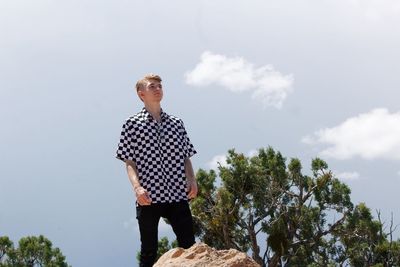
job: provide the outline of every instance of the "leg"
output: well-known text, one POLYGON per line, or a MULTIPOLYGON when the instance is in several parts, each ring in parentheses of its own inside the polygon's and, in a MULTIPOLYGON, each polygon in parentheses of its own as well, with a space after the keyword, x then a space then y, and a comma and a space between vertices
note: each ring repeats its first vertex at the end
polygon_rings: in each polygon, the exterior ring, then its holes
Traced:
POLYGON ((191 247, 195 242, 193 230, 193 226, 192 215, 189 207, 188 202, 184 201, 186 202, 171 203, 168 209, 167 216, 166 216, 170 223, 177 238, 178 243, 179 247, 186 248, 184 249, 191 247))
POLYGON ((158 225, 160 217, 157 207, 151 206, 139 206, 136 208, 137 212, 137 217, 139 225, 141 245, 140 260, 140 267, 149 267, 153 266, 157 256, 158 242, 158 225))

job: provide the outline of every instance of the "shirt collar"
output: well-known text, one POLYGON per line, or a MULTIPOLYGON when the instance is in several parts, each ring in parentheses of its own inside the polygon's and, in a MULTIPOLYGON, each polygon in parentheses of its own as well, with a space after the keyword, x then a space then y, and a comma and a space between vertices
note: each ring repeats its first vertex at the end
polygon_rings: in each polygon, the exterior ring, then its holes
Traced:
MULTIPOLYGON (((144 106, 141 112, 142 116, 142 118, 145 120, 152 121, 154 120, 151 114, 147 111, 145 107, 144 106)), ((167 119, 167 114, 164 112, 162 108, 161 109, 161 122, 165 121, 166 117, 167 119)))

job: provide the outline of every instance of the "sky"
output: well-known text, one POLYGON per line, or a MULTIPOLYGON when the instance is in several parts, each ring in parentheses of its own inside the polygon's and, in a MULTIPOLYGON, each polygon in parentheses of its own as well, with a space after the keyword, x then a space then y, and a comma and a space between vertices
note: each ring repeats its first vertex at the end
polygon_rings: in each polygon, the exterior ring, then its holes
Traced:
MULTIPOLYGON (((136 95, 134 84, 146 73, 157 73, 162 77, 164 89, 163 110, 183 119, 188 133, 198 153, 192 160, 195 169, 210 169, 224 162, 227 151, 232 148, 249 156, 254 155, 258 149, 271 146, 288 158, 300 158, 304 174, 310 174, 310 163, 313 158, 320 157, 326 161, 334 174, 351 188, 353 203, 365 202, 375 215, 379 209, 387 226, 393 213, 395 224, 400 224, 400 208, 398 204, 398 189, 400 185, 400 28, 400 3, 395 0, 310 0, 190 1, 68 0, 0 0, 0 236, 7 235, 16 243, 22 236, 43 234, 66 255, 68 263, 74 266, 137 266, 136 254, 139 249, 139 239, 135 211, 135 197, 122 162, 115 159, 115 152, 123 121, 143 107, 136 95)), ((169 227, 161 222, 159 236, 173 236, 169 227)))

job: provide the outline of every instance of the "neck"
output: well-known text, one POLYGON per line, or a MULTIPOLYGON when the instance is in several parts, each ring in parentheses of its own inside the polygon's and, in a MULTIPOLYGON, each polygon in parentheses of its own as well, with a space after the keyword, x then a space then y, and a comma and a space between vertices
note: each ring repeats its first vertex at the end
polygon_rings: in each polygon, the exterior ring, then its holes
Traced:
POLYGON ((161 119, 161 108, 160 103, 145 103, 145 107, 146 109, 152 116, 156 121, 160 121, 161 119))

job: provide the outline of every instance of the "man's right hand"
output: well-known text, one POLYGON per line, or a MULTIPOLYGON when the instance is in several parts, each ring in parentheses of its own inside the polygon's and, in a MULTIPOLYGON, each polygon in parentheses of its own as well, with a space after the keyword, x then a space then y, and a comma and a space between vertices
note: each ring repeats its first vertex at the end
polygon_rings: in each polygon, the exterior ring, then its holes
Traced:
POLYGON ((135 189, 136 196, 138 204, 142 206, 149 205, 153 202, 152 201, 149 194, 144 188, 140 186, 135 189))

